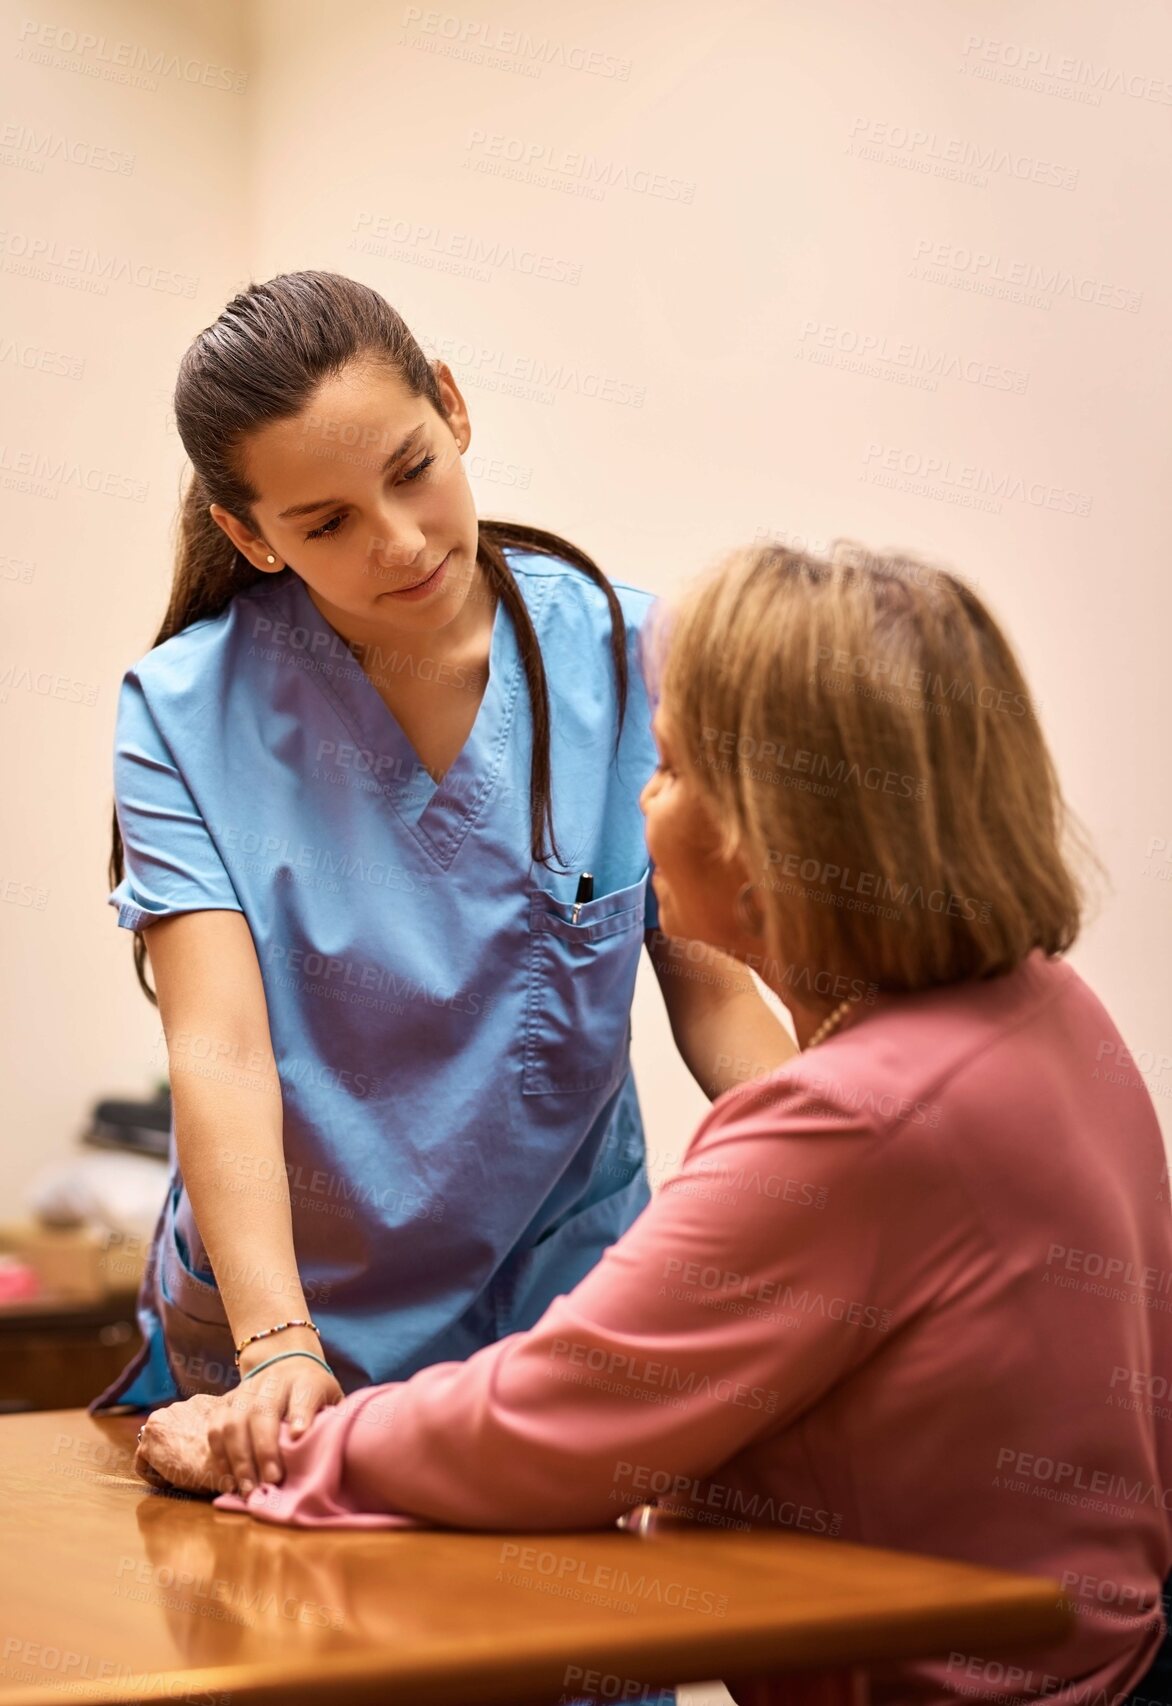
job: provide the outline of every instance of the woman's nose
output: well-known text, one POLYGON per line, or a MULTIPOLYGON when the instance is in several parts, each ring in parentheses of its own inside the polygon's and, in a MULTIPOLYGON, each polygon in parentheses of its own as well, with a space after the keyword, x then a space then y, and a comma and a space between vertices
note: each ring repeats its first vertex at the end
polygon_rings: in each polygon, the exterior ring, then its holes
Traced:
POLYGON ((376 530, 372 532, 368 544, 368 555, 377 558, 382 566, 408 568, 416 561, 426 545, 425 535, 413 518, 384 513, 379 519, 376 530))

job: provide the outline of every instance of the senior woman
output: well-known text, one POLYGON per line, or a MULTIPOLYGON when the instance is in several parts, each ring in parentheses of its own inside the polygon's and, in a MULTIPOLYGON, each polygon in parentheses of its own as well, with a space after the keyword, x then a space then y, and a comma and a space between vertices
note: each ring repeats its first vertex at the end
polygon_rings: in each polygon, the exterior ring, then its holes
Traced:
MULTIPOLYGON (((1107 1011, 1063 956, 1078 933, 1081 895, 1063 849, 1067 814, 1013 651, 981 602, 960 580, 916 562, 840 549, 831 561, 768 547, 734 553, 675 608, 657 658, 659 767, 643 797, 662 929, 677 942, 679 975, 704 975, 702 943, 747 962, 790 1007, 802 1053, 779 1070, 741 1062, 743 1081, 706 1113, 678 1168, 627 1233, 532 1329, 394 1384, 355 1392, 284 1442, 285 1476, 217 1503, 273 1523, 372 1527, 410 1520, 481 1529, 602 1526, 663 1488, 662 1505, 706 1521, 799 1525, 851 1540, 1060 1578, 1078 1618, 1072 1635, 1019 1670, 1014 1692, 1064 1702, 1121 1701, 1151 1667, 1162 1637, 1161 1587, 1172 1563, 1172 1430, 1151 1395, 1153 1373, 1172 1368, 1172 1224, 1159 1188, 1165 1157, 1152 1105, 1107 1011)), ((196 1399, 150 1417, 139 1450, 148 1477, 214 1486, 228 1458, 196 1399)), ((1004 1698, 1005 1654, 956 1655, 874 1672, 872 1699, 900 1703, 1004 1698)), ((729 1683, 741 1703, 781 1699, 753 1679, 729 1683)))

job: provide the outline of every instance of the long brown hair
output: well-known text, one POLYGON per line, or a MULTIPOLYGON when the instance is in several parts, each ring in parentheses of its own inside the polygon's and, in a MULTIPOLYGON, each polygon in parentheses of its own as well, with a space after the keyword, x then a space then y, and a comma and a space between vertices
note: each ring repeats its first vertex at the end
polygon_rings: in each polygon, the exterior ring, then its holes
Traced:
MULTIPOLYGON (((222 613, 233 597, 264 579, 210 516, 209 505, 218 504, 256 531, 250 508, 258 496, 244 477, 238 452, 250 432, 298 414, 308 405, 319 383, 358 359, 378 360, 394 371, 412 396, 422 397, 447 418, 434 368, 398 313, 372 288, 335 272, 299 271, 250 285, 227 304, 217 321, 196 337, 181 359, 174 395, 176 425, 193 470, 181 501, 170 602, 152 646, 158 646, 193 623, 222 613)), ((478 556, 489 589, 500 597, 514 626, 525 671, 533 724, 530 794, 531 849, 534 862, 563 864, 552 824, 549 690, 543 659, 529 611, 504 555, 505 546, 562 558, 586 574, 603 592, 609 606, 620 737, 629 685, 623 610, 609 580, 586 553, 554 533, 512 521, 480 520, 478 556)), ((109 875, 112 888, 121 883, 125 870, 123 845, 115 809, 109 875)), ((139 982, 151 1003, 158 1003, 146 976, 147 953, 141 930, 134 932, 134 961, 139 982)))
POLYGON ((1037 946, 1048 955, 1066 952, 1078 934, 1085 898, 1082 877, 1098 867, 1081 826, 1068 810, 1015 653, 986 606, 960 577, 902 554, 875 554, 844 540, 826 558, 771 545, 735 550, 691 587, 675 607, 661 606, 653 650, 658 685, 680 754, 721 832, 725 854, 739 853, 759 891, 769 953, 781 969, 866 978, 881 990, 906 991, 1009 971, 1037 946))

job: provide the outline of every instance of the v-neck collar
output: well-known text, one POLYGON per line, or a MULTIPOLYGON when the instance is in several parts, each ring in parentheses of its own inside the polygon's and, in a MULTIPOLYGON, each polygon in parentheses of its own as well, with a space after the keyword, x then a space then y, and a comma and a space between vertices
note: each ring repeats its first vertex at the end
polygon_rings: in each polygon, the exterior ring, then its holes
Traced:
MULTIPOLYGON (((297 651, 304 654, 310 676, 334 706, 367 759, 363 778, 377 786, 411 835, 434 861, 446 870, 487 801, 501 768, 523 671, 513 623, 498 597, 490 643, 489 676, 477 714, 464 745, 438 784, 423 765, 410 740, 345 641, 317 609, 304 582, 290 569, 286 595, 291 623, 308 631, 308 643, 297 651)), ((539 578, 530 612, 535 624, 547 581, 539 578)))

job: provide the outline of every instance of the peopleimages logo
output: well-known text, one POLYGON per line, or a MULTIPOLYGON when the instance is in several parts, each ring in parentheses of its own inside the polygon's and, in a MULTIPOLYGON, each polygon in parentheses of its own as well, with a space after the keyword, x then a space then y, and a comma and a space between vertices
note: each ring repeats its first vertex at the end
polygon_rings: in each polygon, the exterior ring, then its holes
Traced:
POLYGON ((513 166, 533 181, 572 184, 588 192, 602 193, 615 187, 639 194, 691 203, 697 186, 694 181, 670 177, 663 173, 545 142, 476 129, 470 131, 465 148, 480 159, 465 158, 463 165, 477 169, 513 166))
POLYGON ((96 294, 108 294, 111 282, 119 282, 165 294, 193 298, 199 281, 198 275, 189 275, 135 259, 124 254, 103 251, 85 244, 66 243, 45 234, 6 228, 0 231, 0 253, 5 271, 29 275, 96 294))
POLYGON ((1148 1504, 1172 1511, 1172 1489, 1139 1479, 1131 1481, 1122 1475, 1102 1470, 1086 1470, 1083 1465, 1011 1447, 1001 1447, 997 1456, 997 1473, 1068 1491, 1076 1491, 1100 1497, 1119 1499, 1132 1506, 1148 1504))
POLYGON ((752 1280, 742 1274, 669 1257, 664 1268, 665 1283, 659 1291, 681 1301, 703 1302, 705 1296, 735 1302, 743 1299, 755 1303, 778 1303, 784 1309, 882 1332, 888 1331, 892 1311, 858 1300, 812 1292, 807 1285, 798 1290, 784 1280, 752 1280), (683 1284, 669 1287, 666 1282, 678 1276, 683 1284))
POLYGON ((999 80, 1018 81, 1031 88, 1043 87, 1048 82, 1072 98, 1077 93, 1087 96, 1091 104, 1100 105, 1102 93, 1121 93, 1132 98, 1172 106, 1172 80, 1146 72, 1128 71, 1108 63, 1100 65, 1074 54, 1057 53, 1046 46, 996 39, 970 32, 965 41, 960 71, 975 76, 1000 76, 999 80))
MULTIPOLYGON (((916 906, 936 913, 962 917, 968 920, 987 919, 991 910, 987 902, 935 888, 925 890, 922 885, 883 874, 859 870, 801 855, 799 851, 769 849, 767 855, 770 866, 777 872, 787 877, 797 879, 803 884, 838 890, 843 894, 896 903, 901 907, 916 906)), ((771 886, 777 886, 771 875, 771 886)))
POLYGON ((576 362, 511 352, 499 347, 433 333, 417 332, 418 339, 432 354, 463 370, 461 383, 537 401, 544 405, 553 404, 560 395, 567 394, 603 403, 642 408, 646 399, 646 388, 614 376, 599 361, 576 362))
POLYGON ((397 249, 399 258, 414 264, 433 266, 441 270, 470 269, 470 275, 488 282, 494 275, 493 268, 551 282, 575 285, 581 283, 582 263, 528 248, 494 237, 490 239, 471 233, 361 210, 354 217, 354 233, 347 246, 385 257, 397 249))
POLYGON ((875 376, 895 378, 935 392, 941 379, 953 379, 990 389, 1021 394, 1027 390, 1029 373, 990 360, 923 345, 916 341, 807 319, 803 322, 796 354, 799 359, 875 376))
POLYGON ((1172 1271, 1139 1266, 1128 1259, 1070 1247, 1057 1243, 1050 1244, 1046 1260, 1048 1267, 1057 1264, 1068 1273, 1113 1282, 1118 1282, 1160 1294, 1172 1292, 1172 1271))
POLYGON ((35 62, 53 62, 45 56, 55 54, 93 62, 112 71, 141 74, 148 80, 143 86, 157 88, 154 78, 172 77, 181 82, 242 94, 248 81, 245 72, 194 57, 163 49, 151 49, 138 42, 112 39, 105 35, 25 18, 19 28, 17 57, 35 62))
POLYGON ((752 1387, 719 1376, 715 1381, 710 1375, 682 1370, 675 1365, 590 1346, 558 1337, 554 1340, 549 1352, 550 1362, 560 1358, 565 1363, 609 1378, 619 1376, 625 1381, 667 1392, 684 1394, 690 1397, 712 1398, 749 1409, 775 1413, 777 1406, 777 1394, 774 1390, 752 1387))
POLYGON ((0 151, 12 154, 36 171, 43 171, 46 161, 55 160, 99 171, 130 175, 134 169, 136 156, 101 144, 51 131, 39 132, 22 120, 11 120, 0 126, 0 151))
POLYGON ((551 1580, 572 1588, 602 1589, 629 1597, 636 1602, 654 1602, 720 1616, 727 1613, 728 1597, 681 1583, 598 1563, 548 1548, 508 1541, 502 1545, 500 1562, 525 1577, 551 1580))
MULTIPOLYGON (((816 662, 827 665, 827 672, 872 680, 886 687, 908 691, 912 695, 1022 716, 1029 716, 1030 708, 1025 694, 983 683, 979 686, 966 677, 947 677, 896 657, 855 653, 821 644, 816 650, 816 662)), ((887 793, 898 791, 886 779, 881 790, 887 793)), ((925 798, 927 785, 917 788, 916 798, 925 798)))
MULTIPOLYGON (((525 30, 413 5, 406 8, 402 21, 405 26, 415 26, 438 43, 474 62, 503 66, 511 59, 517 62, 508 68, 536 77, 549 65, 626 82, 630 77, 631 61, 576 42, 568 42, 545 34, 533 35, 525 30)), ((402 35, 399 44, 422 45, 402 35)))
MULTIPOLYGON (((839 785, 846 783, 872 791, 920 799, 926 798, 927 786, 922 778, 897 773, 879 766, 862 767, 843 758, 833 758, 804 747, 789 748, 784 741, 761 739, 734 731, 705 726, 702 730, 703 749, 700 761, 730 770, 732 765, 716 761, 732 758, 768 765, 776 770, 810 775, 839 785)), ((819 657, 830 656, 830 648, 820 648, 819 657)))
POLYGON ((0 442, 0 473, 8 484, 8 477, 34 481, 42 487, 41 495, 56 495, 62 490, 84 491, 134 502, 145 502, 149 488, 148 483, 126 474, 79 463, 64 456, 26 449, 0 442))
POLYGON ((948 456, 871 442, 863 457, 865 471, 861 477, 877 484, 923 481, 940 489, 989 500, 999 505, 1004 500, 1022 501, 1032 506, 1085 517, 1091 513, 1092 497, 1048 482, 1025 479, 1019 475, 954 461, 948 456))
POLYGON ((952 178, 984 188, 989 175, 1000 173, 1023 182, 1070 191, 1077 189, 1079 169, 996 144, 980 143, 928 129, 859 116, 853 121, 846 152, 862 158, 897 164, 924 173, 952 178))
POLYGON ((1031 259, 1011 259, 988 250, 923 237, 916 244, 910 276, 930 282, 954 284, 992 296, 1006 296, 1015 300, 1015 293, 1036 292, 1036 306, 1049 307, 1052 298, 1064 296, 1081 303, 1137 313, 1143 300, 1143 293, 1076 272, 1057 264, 1041 263, 1031 259))
POLYGON ((17 1635, 5 1638, 0 1676, 43 1686, 47 1672, 61 1677, 57 1693, 99 1689, 109 1699, 114 1687, 122 1698, 181 1700, 195 1706, 229 1706, 230 1694, 188 1689, 180 1695, 176 1690, 183 1685, 173 1672, 134 1671, 120 1661, 66 1646, 47 1644, 17 1635), (22 1673, 16 1669, 19 1664, 30 1668, 22 1673))
POLYGON ((649 1495, 657 1501, 684 1500, 686 1504, 681 1514, 700 1516, 714 1509, 745 1519, 742 1526, 768 1523, 834 1535, 840 1532, 843 1520, 842 1514, 757 1492, 750 1494, 740 1488, 656 1469, 651 1466, 620 1460, 615 1467, 616 1486, 611 1495, 612 1500, 626 1499, 628 1495, 617 1491, 619 1482, 627 1484, 632 1491, 649 1495))

